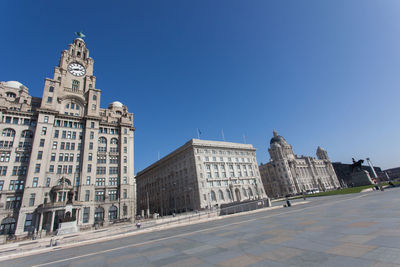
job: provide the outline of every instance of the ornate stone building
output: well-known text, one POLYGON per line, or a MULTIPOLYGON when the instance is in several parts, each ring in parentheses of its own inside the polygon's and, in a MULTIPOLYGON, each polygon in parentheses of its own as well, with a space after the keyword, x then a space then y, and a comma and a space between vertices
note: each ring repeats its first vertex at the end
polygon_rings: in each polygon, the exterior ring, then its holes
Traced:
POLYGON ((261 176, 266 193, 273 198, 282 197, 289 194, 299 194, 308 190, 313 190, 317 189, 321 191, 334 189, 341 186, 339 182, 326 151, 319 146, 316 153, 318 158, 303 156, 299 157, 293 153, 292 146, 287 143, 285 139, 274 131, 272 139, 270 141, 270 148, 268 149, 270 156, 270 162, 259 166, 261 176))
POLYGON ((96 78, 93 74, 94 60, 89 56, 89 52, 83 39, 77 37, 67 50, 62 51, 59 65, 54 68, 54 78, 46 78, 42 98, 36 98, 29 95, 28 88, 18 82, 13 81, 0 83, 0 132, 1 136, 0 147, 0 212, 1 234, 13 233, 23 235, 34 230, 39 231, 43 229, 51 232, 58 229, 59 224, 66 216, 82 228, 91 227, 94 223, 105 224, 124 218, 131 218, 135 215, 134 140, 133 114, 128 112, 128 108, 119 102, 113 102, 106 109, 100 108, 101 90, 95 87, 96 78), (66 214, 65 209, 71 211, 66 214))
POLYGON ((256 160, 256 149, 251 145, 226 142, 193 139, 137 174, 136 179, 137 185, 138 213, 150 213, 168 214, 190 210, 204 209, 231 202, 262 198, 267 198, 263 188, 256 160))

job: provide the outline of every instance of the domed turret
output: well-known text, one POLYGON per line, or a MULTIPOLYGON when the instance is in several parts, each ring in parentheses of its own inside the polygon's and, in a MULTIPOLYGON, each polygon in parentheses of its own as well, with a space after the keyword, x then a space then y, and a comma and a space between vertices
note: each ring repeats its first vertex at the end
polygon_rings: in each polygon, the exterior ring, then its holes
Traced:
POLYGON ((19 88, 24 85, 17 81, 7 81, 9 82, 5 82, 4 85, 8 87, 13 88, 19 89, 19 88))
POLYGON ((109 108, 114 108, 112 107, 121 108, 123 107, 123 104, 122 103, 118 101, 116 101, 112 102, 110 105, 109 103, 109 108))
POLYGON ((281 145, 282 146, 288 145, 288 144, 285 139, 281 136, 276 133, 278 132, 274 130, 273 132, 273 136, 270 141, 270 145, 275 144, 273 143, 277 143, 281 145))

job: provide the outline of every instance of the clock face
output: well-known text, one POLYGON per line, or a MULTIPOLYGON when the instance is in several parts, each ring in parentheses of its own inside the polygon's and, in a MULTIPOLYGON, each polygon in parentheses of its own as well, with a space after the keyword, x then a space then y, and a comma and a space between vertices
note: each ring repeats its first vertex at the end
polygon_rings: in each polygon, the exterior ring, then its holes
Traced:
POLYGON ((72 63, 68 65, 68 70, 72 75, 80 77, 85 75, 86 72, 85 67, 78 63, 72 63))

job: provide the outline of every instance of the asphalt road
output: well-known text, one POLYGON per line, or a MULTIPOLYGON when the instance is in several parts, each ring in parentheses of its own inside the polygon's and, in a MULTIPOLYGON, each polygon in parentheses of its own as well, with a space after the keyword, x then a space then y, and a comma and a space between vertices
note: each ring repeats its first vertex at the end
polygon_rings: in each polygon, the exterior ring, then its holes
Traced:
MULTIPOLYGON (((205 223, 184 226, 88 245, 64 249, 36 255, 0 262, 0 266, 124 266, 298 266, 400 266, 400 187, 382 192, 377 191, 365 193, 315 198, 309 198, 310 202, 303 205, 226 218, 205 223)), ((277 201, 274 205, 283 205, 277 201)))

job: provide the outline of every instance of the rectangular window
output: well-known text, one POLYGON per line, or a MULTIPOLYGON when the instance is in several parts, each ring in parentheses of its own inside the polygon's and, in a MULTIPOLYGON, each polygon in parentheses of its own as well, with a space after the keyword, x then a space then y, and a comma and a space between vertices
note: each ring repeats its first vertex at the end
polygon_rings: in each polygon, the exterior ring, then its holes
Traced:
POLYGON ((85 207, 83 213, 83 223, 87 223, 89 222, 90 208, 91 207, 85 207))
POLYGON ((35 173, 39 173, 40 171, 40 164, 36 164, 35 167, 35 173))
POLYGON ((34 177, 33 180, 32 187, 37 187, 38 185, 38 177, 34 177))
POLYGON ((86 190, 85 193, 85 201, 89 201, 90 197, 90 190, 86 190))
POLYGON ((46 181, 46 187, 50 187, 51 178, 48 177, 46 181))
POLYGON ((37 158, 37 160, 41 160, 42 159, 43 151, 38 151, 37 158))
POLYGON ((42 127, 41 135, 42 133, 42 135, 46 135, 47 131, 47 127, 42 127))
MULTIPOLYGON (((54 91, 54 87, 52 86, 49 87, 49 92, 53 92, 54 91)), ((60 76, 59 78, 61 78, 60 76)))
POLYGON ((123 216, 127 216, 128 207, 125 205, 123 207, 123 216))
POLYGON ((127 189, 124 189, 123 194, 123 198, 126 199, 127 197, 127 189))
POLYGON ((90 183, 91 177, 89 176, 87 176, 86 181, 86 185, 90 185, 90 183))
POLYGON ((59 136, 59 130, 55 130, 54 134, 54 138, 58 138, 59 136))
POLYGON ((4 180, 0 180, 0 191, 2 191, 4 186, 4 180))
POLYGON ((30 194, 29 202, 29 206, 34 206, 35 200, 35 193, 31 193, 33 194, 30 194))
POLYGON ((52 149, 57 149, 57 143, 55 140, 53 143, 52 149))
POLYGON ((47 123, 48 123, 49 119, 49 117, 48 116, 44 116, 44 122, 47 123))
POLYGON ((103 191, 96 191, 95 194, 95 201, 99 202, 100 201, 104 201, 105 199, 105 192, 103 191))
POLYGON ((48 97, 47 99, 47 103, 51 103, 52 101, 52 97, 48 97))
POLYGON ((40 139, 40 144, 39 145, 40 147, 44 147, 45 141, 45 139, 40 139))
POLYGON ((32 226, 33 214, 26 214, 26 217, 24 227, 24 231, 27 232, 32 231, 32 228, 34 228, 33 224, 32 226))
POLYGON ((60 138, 65 139, 66 139, 66 131, 62 131, 62 137, 60 138))
POLYGON ((56 153, 52 153, 51 156, 51 161, 55 161, 56 155, 56 153))
POLYGON ((7 166, 0 166, 0 176, 5 176, 7 172, 7 166))
POLYGON ((93 148, 93 142, 90 142, 89 145, 89 150, 92 150, 93 148))
POLYGON ((88 164, 88 168, 87 169, 89 173, 90 173, 92 169, 92 165, 90 164, 88 164))
POLYGON ((117 190, 109 190, 108 194, 110 202, 111 201, 116 201, 117 199, 117 190))

